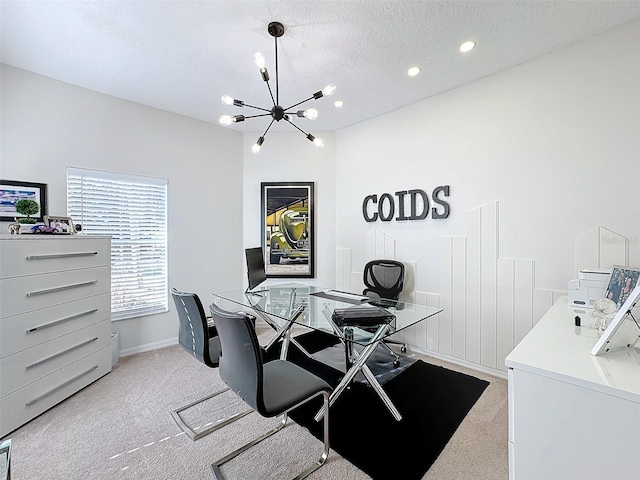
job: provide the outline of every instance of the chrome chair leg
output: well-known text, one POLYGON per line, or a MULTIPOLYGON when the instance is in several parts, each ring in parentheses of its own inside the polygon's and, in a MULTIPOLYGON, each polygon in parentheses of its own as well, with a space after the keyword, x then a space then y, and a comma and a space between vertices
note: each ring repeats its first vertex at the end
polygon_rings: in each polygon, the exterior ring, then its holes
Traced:
POLYGON ((233 415, 225 419, 218 420, 215 424, 207 428, 197 432, 185 423, 179 413, 225 392, 229 390, 229 388, 224 389, 219 391, 179 408, 171 412, 172 417, 182 431, 193 441, 197 440, 225 426, 254 411, 250 409, 233 415))
POLYGON ((383 341, 379 343, 381 345, 388 350, 389 353, 394 357, 394 361, 393 363, 395 367, 398 367, 400 363, 400 359, 398 354, 391 349, 388 344, 383 341))
MULTIPOLYGON (((225 478, 221 471, 222 464, 223 465, 282 429, 287 422, 288 418, 287 412, 285 412, 278 426, 277 426, 235 450, 219 460, 210 465, 215 478, 218 480, 224 480, 225 478)), ((319 468, 326 462, 330 451, 329 434, 329 394, 326 392, 322 392, 324 399, 324 410, 326 413, 324 416, 324 432, 323 451, 319 459, 313 463, 310 467, 295 477, 294 480, 302 480, 319 468)), ((291 408, 290 411, 309 400, 309 398, 291 408)))

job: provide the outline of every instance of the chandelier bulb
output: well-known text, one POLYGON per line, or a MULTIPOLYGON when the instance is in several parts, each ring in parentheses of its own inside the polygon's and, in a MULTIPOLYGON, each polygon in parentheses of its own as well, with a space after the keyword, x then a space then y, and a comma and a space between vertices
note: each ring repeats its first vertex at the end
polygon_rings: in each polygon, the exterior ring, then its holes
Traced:
POLYGON ((311 141, 315 146, 319 147, 323 147, 324 145, 324 143, 322 139, 318 138, 311 134, 307 134, 307 139, 311 141))
POLYGON ((332 95, 336 92, 337 88, 334 84, 330 84, 321 90, 324 96, 332 95))
POLYGON ((266 64, 265 62, 265 58, 262 53, 258 52, 253 55, 254 62, 258 67, 260 70, 264 69, 266 64))
POLYGON ((219 123, 224 126, 228 126, 232 124, 233 123, 243 122, 245 119, 244 115, 238 115, 234 116, 228 115, 221 115, 219 118, 219 123))
POLYGON ((317 109, 313 108, 310 109, 302 110, 297 111, 297 116, 300 117, 306 118, 310 120, 314 120, 318 118, 318 113, 317 109))
POLYGON ((231 97, 227 95, 223 95, 221 98, 221 102, 226 105, 233 105, 234 103, 234 99, 231 97))
POLYGON ((252 147, 252 153, 256 154, 260 151, 261 145, 262 145, 264 141, 264 137, 260 136, 262 137, 259 137, 255 144, 252 147))
POLYGON ((231 125, 234 121, 233 122, 233 117, 230 115, 221 115, 219 118, 219 123, 223 126, 227 126, 231 125))

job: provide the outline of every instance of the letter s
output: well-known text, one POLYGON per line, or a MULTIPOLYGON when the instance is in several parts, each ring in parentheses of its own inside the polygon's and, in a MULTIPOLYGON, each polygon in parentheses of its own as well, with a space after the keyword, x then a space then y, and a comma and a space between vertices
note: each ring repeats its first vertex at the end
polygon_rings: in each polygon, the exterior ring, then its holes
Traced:
POLYGON ((432 195, 432 199, 435 204, 441 205, 444 209, 443 213, 438 213, 435 205, 432 209, 432 219, 439 219, 448 218, 450 211, 450 207, 449 203, 437 197, 440 192, 444 192, 444 196, 448 197, 450 193, 450 185, 444 186, 439 186, 434 189, 432 195))

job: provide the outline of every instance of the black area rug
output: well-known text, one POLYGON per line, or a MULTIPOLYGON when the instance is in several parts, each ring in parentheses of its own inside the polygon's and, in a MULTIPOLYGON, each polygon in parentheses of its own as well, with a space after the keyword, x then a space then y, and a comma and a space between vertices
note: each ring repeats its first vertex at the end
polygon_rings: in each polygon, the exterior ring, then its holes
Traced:
MULTIPOLYGON (((419 361, 413 363, 384 385, 384 389, 403 417, 401 422, 396 421, 371 387, 366 384, 354 383, 338 398, 330 410, 330 434, 331 448, 376 480, 381 479, 421 479, 442 451, 464 418, 489 384, 483 380, 419 361)), ((290 344, 288 359, 306 368, 335 386, 344 373, 306 357, 290 344)), ((323 403, 320 398, 291 412, 292 419, 309 430, 317 438, 322 439, 322 422, 316 422, 313 418, 323 403)), ((316 332, 295 337, 305 349, 312 353, 335 344, 335 338, 316 332)), ((269 351, 268 359, 277 358, 278 351, 269 351)))

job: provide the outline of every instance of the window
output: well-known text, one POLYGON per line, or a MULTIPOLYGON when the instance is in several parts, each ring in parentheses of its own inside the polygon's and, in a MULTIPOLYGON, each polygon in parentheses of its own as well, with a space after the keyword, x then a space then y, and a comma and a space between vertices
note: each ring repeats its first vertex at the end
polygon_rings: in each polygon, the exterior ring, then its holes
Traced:
POLYGON ((82 234, 97 235, 108 235, 112 236, 111 267, 111 300, 112 320, 117 320, 168 311, 167 252, 167 180, 156 178, 80 169, 69 167, 67 171, 67 210, 74 223, 82 225, 82 234))

